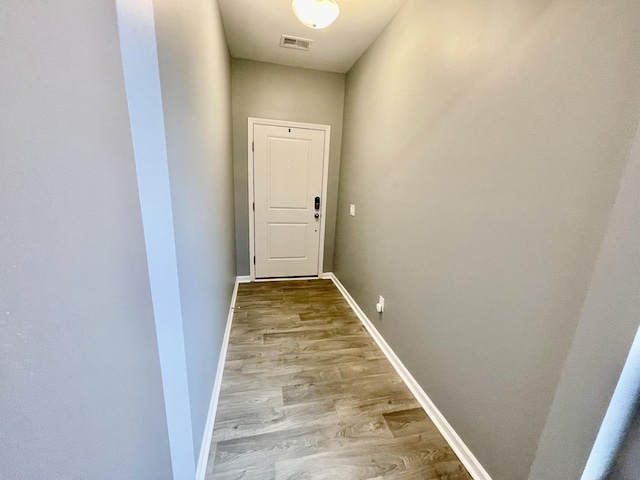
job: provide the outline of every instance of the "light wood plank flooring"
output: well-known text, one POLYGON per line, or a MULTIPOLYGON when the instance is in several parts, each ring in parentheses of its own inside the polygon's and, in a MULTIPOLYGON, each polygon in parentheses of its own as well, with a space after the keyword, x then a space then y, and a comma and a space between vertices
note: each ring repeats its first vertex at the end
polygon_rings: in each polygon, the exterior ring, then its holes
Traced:
POLYGON ((471 480, 470 476, 358 319, 330 280, 310 280, 244 284, 239 287, 207 471, 206 480, 235 479, 277 480, 310 479, 384 479, 471 480))

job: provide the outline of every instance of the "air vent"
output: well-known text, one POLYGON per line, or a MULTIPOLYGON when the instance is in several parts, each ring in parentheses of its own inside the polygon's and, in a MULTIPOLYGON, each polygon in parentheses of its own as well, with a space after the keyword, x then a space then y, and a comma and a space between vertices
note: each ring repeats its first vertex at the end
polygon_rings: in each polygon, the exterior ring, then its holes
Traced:
POLYGON ((289 48, 308 51, 310 50, 311 44, 313 40, 296 37, 286 35, 282 35, 280 42, 280 47, 289 48))

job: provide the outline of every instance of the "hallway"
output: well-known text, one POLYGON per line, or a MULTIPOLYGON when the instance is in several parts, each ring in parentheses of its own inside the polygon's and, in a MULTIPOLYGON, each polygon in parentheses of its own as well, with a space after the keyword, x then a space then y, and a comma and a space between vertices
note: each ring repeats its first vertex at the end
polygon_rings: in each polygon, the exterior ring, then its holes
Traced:
POLYGON ((372 478, 460 480, 471 478, 448 445, 330 279, 243 284, 239 286, 207 472, 206 480, 238 478, 267 479, 313 478, 368 479, 372 478))
POLYGON ((0 78, 0 352, 0 480, 200 480, 252 478, 387 478, 503 480, 601 480, 608 471, 636 469, 631 478, 640 478, 638 436, 626 427, 640 416, 625 373, 634 369, 640 316, 640 1, 494 0, 489 2, 409 0, 337 0, 341 13, 327 29, 313 29, 299 19, 290 0, 117 0, 46 2, 7 1, 0 16, 0 61, 7 74, 0 78), (266 261, 307 261, 314 270, 273 274, 256 271, 266 261), (290 131, 267 149, 259 125, 277 125, 290 131), (325 131, 321 170, 318 142, 306 143, 312 131, 325 131), (296 156, 274 154, 297 134, 296 156), (255 278, 301 278, 315 279, 247 284, 255 278), (629 399, 628 408, 617 408, 619 395, 629 399))

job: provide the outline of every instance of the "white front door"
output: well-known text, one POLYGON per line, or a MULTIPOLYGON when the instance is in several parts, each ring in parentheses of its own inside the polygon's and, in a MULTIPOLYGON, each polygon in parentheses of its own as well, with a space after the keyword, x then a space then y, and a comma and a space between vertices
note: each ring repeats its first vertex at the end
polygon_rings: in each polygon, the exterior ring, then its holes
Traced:
POLYGON ((254 145, 254 191, 255 211, 254 215, 255 235, 255 278, 314 276, 319 275, 319 257, 321 226, 321 208, 323 185, 324 138, 325 132, 321 130, 255 124, 253 133, 254 145))

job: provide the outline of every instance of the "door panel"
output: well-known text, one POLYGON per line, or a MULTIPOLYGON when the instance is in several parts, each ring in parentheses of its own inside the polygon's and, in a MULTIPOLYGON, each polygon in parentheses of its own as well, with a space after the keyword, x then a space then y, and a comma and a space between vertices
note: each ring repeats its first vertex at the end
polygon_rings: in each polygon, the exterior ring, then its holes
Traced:
POLYGON ((268 255, 268 259, 302 259, 307 258, 308 254, 307 249, 308 225, 304 224, 276 224, 272 223, 268 225, 269 233, 268 242, 269 246, 268 255))
POLYGON ((304 139, 269 138, 268 173, 269 190, 268 195, 269 208, 294 209, 307 209, 307 204, 309 183, 307 179, 309 175, 311 156, 311 141, 304 139))
POLYGON ((255 270, 257 278, 268 278, 298 276, 318 276, 318 263, 320 243, 320 218, 314 218, 321 211, 315 209, 314 198, 322 195, 322 181, 324 154, 324 131, 307 129, 282 127, 256 124, 254 128, 254 189, 255 211, 254 215, 255 233, 255 270))

